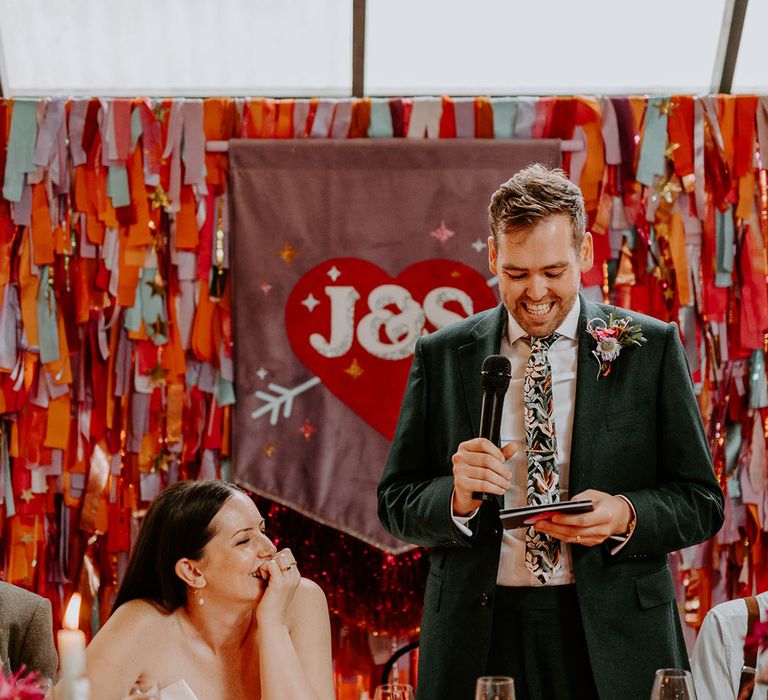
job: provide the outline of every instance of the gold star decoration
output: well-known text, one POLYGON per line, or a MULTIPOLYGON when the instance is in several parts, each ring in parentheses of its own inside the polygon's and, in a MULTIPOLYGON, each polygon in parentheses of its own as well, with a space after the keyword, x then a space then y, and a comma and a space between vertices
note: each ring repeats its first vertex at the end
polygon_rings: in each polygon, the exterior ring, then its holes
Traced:
POLYGON ((149 198, 152 204, 152 209, 157 209, 161 207, 165 209, 170 206, 170 200, 167 193, 161 185, 158 185, 149 198))
POLYGON ((654 105, 654 109, 655 108, 659 110, 659 116, 665 115, 670 116, 679 105, 671 99, 666 99, 654 105))
POLYGON ((159 336, 168 337, 168 322, 160 317, 158 317, 154 323, 150 324, 150 328, 152 329, 152 336, 159 336))
POLYGON ((344 369, 344 372, 350 375, 353 379, 357 379, 362 375, 364 371, 357 361, 357 359, 353 358, 352 362, 348 368, 344 369))
POLYGON ((673 203, 676 197, 683 189, 672 179, 666 179, 664 180, 657 180, 653 186, 655 196, 660 198, 669 204, 673 203))
POLYGON ((283 261, 286 266, 289 266, 292 262, 294 258, 301 254, 300 252, 293 247, 290 243, 286 243, 283 247, 277 254, 283 261))
POLYGON ((35 541, 31 534, 24 534, 21 539, 24 544, 30 544, 35 541))
POLYGON ((167 369, 163 367, 159 363, 150 371, 149 376, 153 384, 164 384, 168 373, 167 369))
POLYGON ((301 428, 299 428, 299 432, 304 436, 305 440, 310 440, 312 435, 317 431, 316 427, 312 425, 309 419, 305 419, 305 420, 301 428))
POLYGON ((461 273, 459 271, 455 270, 450 273, 450 276, 455 279, 461 277, 461 273))
POLYGON ((277 449, 272 443, 268 443, 264 448, 264 452, 266 456, 271 458, 275 453, 277 449))
POLYGON ((167 473, 171 459, 171 455, 162 449, 158 454, 153 457, 153 461, 151 469, 152 472, 161 471, 167 473))
POLYGON ((25 501, 27 504, 34 499, 34 495, 31 489, 32 488, 28 488, 23 490, 20 496, 21 500, 25 501))
POLYGON ((664 154, 666 158, 670 160, 673 159, 673 155, 676 150, 680 148, 680 144, 675 142, 669 142, 665 150, 664 154))
POLYGON ((169 111, 169 107, 165 106, 161 103, 158 103, 153 109, 153 113, 156 120, 161 122, 165 121, 165 117, 169 111))
POLYGON ((156 273, 153 281, 147 281, 146 283, 151 289, 151 296, 159 295, 160 296, 165 296, 166 290, 166 284, 159 273, 156 273))

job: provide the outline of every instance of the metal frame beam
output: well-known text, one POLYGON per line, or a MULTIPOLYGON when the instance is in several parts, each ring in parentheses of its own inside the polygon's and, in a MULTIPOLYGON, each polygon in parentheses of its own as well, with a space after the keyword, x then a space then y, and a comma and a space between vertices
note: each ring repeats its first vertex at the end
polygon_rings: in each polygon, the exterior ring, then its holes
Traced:
POLYGON ((366 0, 352 0, 353 6, 353 17, 352 22, 353 26, 352 39, 352 96, 361 98, 365 95, 364 77, 365 43, 366 0))
POLYGON ((710 91, 714 93, 726 94, 731 92, 733 77, 738 54, 747 7, 748 0, 726 0, 718 45, 716 52, 710 91))

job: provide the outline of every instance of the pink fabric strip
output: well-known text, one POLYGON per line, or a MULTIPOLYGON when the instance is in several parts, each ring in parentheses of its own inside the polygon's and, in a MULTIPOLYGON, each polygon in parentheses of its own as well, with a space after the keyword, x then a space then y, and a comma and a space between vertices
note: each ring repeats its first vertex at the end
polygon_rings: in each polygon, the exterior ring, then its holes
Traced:
POLYGON ((602 115, 602 134, 605 145, 605 160, 607 165, 617 165, 621 164, 621 150, 620 146, 618 124, 612 101, 606 97, 600 100, 600 107, 602 115))
POLYGON ((68 126, 69 132, 69 146, 73 164, 77 166, 85 164, 87 160, 87 155, 84 150, 82 144, 82 140, 86 116, 90 100, 84 99, 80 99, 71 101, 68 126))
POLYGON ((183 160, 185 168, 184 179, 184 184, 198 186, 198 193, 202 193, 206 186, 205 175, 205 142, 203 120, 203 100, 186 100, 182 106, 183 122, 183 160))
POLYGON ((456 129, 456 137, 460 139, 470 139, 475 137, 475 98, 453 98, 455 115, 456 129))
POLYGON ((351 121, 353 104, 352 99, 337 101, 330 132, 330 138, 339 139, 347 138, 351 121))

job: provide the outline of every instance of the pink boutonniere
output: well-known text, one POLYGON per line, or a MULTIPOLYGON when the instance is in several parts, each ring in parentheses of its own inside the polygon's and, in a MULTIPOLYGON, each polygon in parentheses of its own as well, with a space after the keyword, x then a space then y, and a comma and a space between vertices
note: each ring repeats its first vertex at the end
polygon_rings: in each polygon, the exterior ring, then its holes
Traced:
POLYGON ((587 324, 586 330, 596 342, 596 347, 592 352, 599 364, 597 379, 608 376, 612 368, 612 364, 620 355, 622 348, 635 345, 639 346, 647 340, 643 335, 641 325, 630 325, 632 320, 629 316, 622 318, 615 317, 611 312, 607 322, 599 318, 590 319, 587 324))
POLYGON ((0 668, 0 700, 44 700, 47 693, 48 684, 47 680, 42 678, 37 671, 33 671, 27 672, 24 666, 16 672, 7 678, 0 668))

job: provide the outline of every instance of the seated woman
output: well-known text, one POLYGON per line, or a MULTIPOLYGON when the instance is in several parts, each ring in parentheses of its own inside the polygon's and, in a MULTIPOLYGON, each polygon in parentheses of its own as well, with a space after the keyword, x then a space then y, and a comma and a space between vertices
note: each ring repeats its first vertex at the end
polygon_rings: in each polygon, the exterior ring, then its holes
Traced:
POLYGON ((88 646, 86 666, 91 685, 91 697, 101 700, 122 700, 136 683, 159 686, 162 698, 201 700, 237 700, 249 698, 265 700, 332 700, 334 696, 328 609, 324 594, 316 584, 301 578, 289 549, 278 553, 264 532, 264 520, 250 498, 236 486, 219 481, 177 482, 161 493, 150 506, 136 542, 110 618, 88 646))

